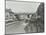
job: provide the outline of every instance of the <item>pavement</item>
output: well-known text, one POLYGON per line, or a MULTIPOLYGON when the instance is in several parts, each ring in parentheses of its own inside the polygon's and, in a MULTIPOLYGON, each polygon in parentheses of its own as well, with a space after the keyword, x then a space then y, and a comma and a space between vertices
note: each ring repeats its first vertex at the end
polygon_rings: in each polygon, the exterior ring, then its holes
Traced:
POLYGON ((16 22, 8 23, 6 25, 6 34, 18 33, 25 33, 25 30, 24 29, 26 25, 23 25, 24 22, 20 21, 14 21, 16 22))

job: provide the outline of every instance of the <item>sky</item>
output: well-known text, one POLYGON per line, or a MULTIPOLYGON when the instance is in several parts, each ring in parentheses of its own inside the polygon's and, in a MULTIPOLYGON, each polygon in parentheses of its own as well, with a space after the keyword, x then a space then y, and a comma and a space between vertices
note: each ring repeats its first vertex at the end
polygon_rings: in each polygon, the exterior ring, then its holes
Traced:
POLYGON ((13 12, 18 13, 35 13, 36 12, 38 7, 40 4, 41 3, 37 3, 27 2, 22 2, 10 1, 6 1, 6 8, 8 8, 12 9, 13 12))

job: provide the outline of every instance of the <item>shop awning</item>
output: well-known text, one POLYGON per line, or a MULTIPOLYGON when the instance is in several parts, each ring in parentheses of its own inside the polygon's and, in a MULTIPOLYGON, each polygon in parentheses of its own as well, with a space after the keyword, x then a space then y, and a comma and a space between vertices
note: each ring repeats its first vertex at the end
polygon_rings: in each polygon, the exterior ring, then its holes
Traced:
POLYGON ((11 10, 15 13, 35 13, 36 12, 38 7, 40 4, 41 3, 37 3, 27 2, 18 2, 14 1, 16 2, 12 1, 6 1, 6 8, 8 8, 13 9, 11 10))

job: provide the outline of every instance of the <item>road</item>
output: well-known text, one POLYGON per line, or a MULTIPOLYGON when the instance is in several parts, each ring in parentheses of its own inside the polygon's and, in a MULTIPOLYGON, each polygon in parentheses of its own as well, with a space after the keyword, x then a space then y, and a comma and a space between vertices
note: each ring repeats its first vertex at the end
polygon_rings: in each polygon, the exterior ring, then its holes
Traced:
POLYGON ((6 24, 6 34, 17 33, 25 33, 24 29, 26 25, 23 25, 24 22, 20 21, 22 22, 16 21, 18 22, 14 22, 6 24))

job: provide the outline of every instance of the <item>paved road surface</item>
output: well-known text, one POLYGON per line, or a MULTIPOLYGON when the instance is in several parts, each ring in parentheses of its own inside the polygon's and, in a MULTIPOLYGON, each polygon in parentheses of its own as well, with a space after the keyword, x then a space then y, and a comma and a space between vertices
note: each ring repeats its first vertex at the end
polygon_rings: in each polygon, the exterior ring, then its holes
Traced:
POLYGON ((6 25, 6 34, 17 33, 25 33, 24 29, 25 27, 26 26, 21 24, 23 24, 22 20, 21 22, 14 22, 7 24, 6 25))

